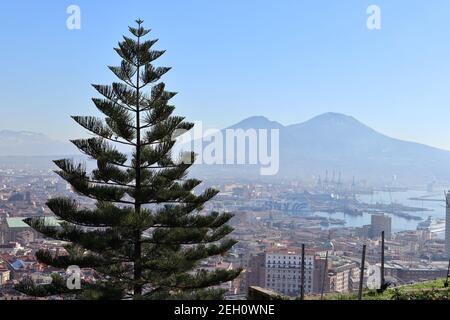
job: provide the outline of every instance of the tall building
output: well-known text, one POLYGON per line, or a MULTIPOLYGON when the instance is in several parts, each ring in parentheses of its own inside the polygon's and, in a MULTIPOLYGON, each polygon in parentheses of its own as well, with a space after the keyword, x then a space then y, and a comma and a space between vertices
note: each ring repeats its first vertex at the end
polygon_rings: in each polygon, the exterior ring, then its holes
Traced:
POLYGON ((448 191, 446 195, 446 220, 445 233, 445 237, 446 251, 448 256, 450 256, 450 191, 448 191))
POLYGON ((358 267, 357 263, 353 262, 343 261, 339 261, 332 264, 329 269, 328 275, 329 279, 329 283, 328 288, 330 292, 336 292, 345 293, 352 292, 359 286, 357 286, 359 279, 360 271, 358 267))
POLYGON ((31 203, 31 193, 30 191, 26 191, 25 196, 25 201, 29 203, 31 203))
MULTIPOLYGON (((302 259, 301 254, 301 250, 297 249, 281 249, 268 252, 265 256, 265 287, 283 294, 293 296, 297 296, 300 294, 301 284, 301 263, 302 259)), ((309 294, 313 293, 314 275, 314 254, 305 253, 305 272, 304 293, 309 294)))
POLYGON ((327 262, 325 258, 320 256, 316 256, 314 262, 313 285, 313 290, 312 290, 314 294, 317 294, 322 292, 322 286, 324 292, 329 292, 329 278, 328 274, 329 270, 329 261, 327 262))
POLYGON ((256 255, 252 255, 249 260, 248 265, 244 273, 244 284, 243 286, 245 290, 244 292, 248 292, 248 287, 254 286, 265 287, 265 253, 260 253, 256 255))
POLYGON ((381 214, 375 214, 371 216, 370 236, 371 238, 375 238, 380 237, 382 231, 384 231, 385 235, 385 239, 389 240, 392 236, 391 229, 391 217, 387 215, 381 214))
POLYGON ((325 264, 326 259, 322 256, 315 259, 315 267, 314 280, 313 293, 318 294, 322 293, 322 286, 324 293, 332 292, 347 293, 352 292, 358 289, 360 270, 359 264, 345 257, 330 254, 327 263, 325 264))

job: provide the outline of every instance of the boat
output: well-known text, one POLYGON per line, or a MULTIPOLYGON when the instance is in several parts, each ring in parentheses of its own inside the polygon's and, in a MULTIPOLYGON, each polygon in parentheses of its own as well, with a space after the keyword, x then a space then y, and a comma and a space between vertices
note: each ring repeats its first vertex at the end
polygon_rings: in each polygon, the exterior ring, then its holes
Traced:
POLYGON ((424 221, 419 223, 417 227, 417 230, 424 230, 428 231, 432 233, 440 233, 445 232, 445 226, 446 224, 444 219, 433 219, 430 215, 427 220, 424 221))

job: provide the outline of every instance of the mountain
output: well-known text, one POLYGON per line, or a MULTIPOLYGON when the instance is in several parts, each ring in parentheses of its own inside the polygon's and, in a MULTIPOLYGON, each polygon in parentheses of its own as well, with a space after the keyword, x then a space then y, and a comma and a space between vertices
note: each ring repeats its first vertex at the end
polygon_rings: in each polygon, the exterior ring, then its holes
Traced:
MULTIPOLYGON (((450 182, 450 152, 421 144, 394 139, 376 131, 350 116, 336 113, 326 113, 313 118, 305 122, 286 126, 261 116, 252 117, 244 120, 221 131, 223 137, 222 162, 227 163, 227 130, 236 133, 240 129, 241 133, 254 129, 254 133, 261 133, 260 129, 266 129, 270 136, 270 130, 277 129, 279 133, 279 170, 275 176, 261 176, 260 165, 209 165, 204 162, 193 166, 192 175, 202 178, 227 178, 231 180, 242 179, 256 180, 270 178, 288 178, 292 179, 324 177, 327 169, 330 177, 332 172, 341 173, 343 180, 351 180, 354 176, 359 180, 388 183, 392 182, 394 176, 403 184, 438 182, 450 182)), ((45 156, 80 155, 71 144, 53 140, 41 134, 23 131, 17 132, 0 130, 0 156, 45 156)), ((212 141, 203 141, 203 150, 199 149, 203 156, 211 151, 208 147, 212 141)), ((251 148, 246 142, 244 154, 248 163, 251 148)), ((236 154, 231 159, 232 164, 237 162, 236 154)), ((235 140, 235 152, 238 144, 235 140)), ((220 158, 220 152, 216 158, 220 158)))
POLYGON ((0 156, 16 157, 19 156, 54 156, 72 154, 77 154, 76 149, 69 143, 54 140, 48 137, 44 134, 26 131, 20 131, 2 130, 0 133, 0 156))
POLYGON ((429 182, 433 180, 450 180, 450 152, 420 144, 395 139, 382 134, 361 123, 352 117, 334 113, 327 113, 300 124, 292 125, 285 127, 284 133, 279 135, 287 135, 294 137, 295 145, 287 143, 281 137, 280 148, 280 153, 286 164, 297 157, 307 170, 316 174, 323 172, 324 168, 345 174, 349 177, 354 175, 369 179, 381 179, 390 182, 395 174, 401 181, 418 182, 429 182))
POLYGON ((271 121, 265 117, 263 116, 255 116, 246 119, 232 126, 228 127, 230 129, 245 129, 243 130, 252 129, 281 129, 285 127, 281 124, 275 121, 271 121))
MULTIPOLYGON (((426 183, 432 181, 439 181, 446 182, 450 181, 450 151, 443 150, 420 144, 394 139, 376 131, 350 116, 336 113, 325 113, 302 123, 285 126, 263 117, 254 117, 246 119, 226 129, 279 129, 279 171, 276 177, 293 178, 309 178, 321 176, 325 177, 325 171, 341 173, 344 179, 351 180, 353 176, 371 181, 384 182, 392 182, 394 176, 403 183, 426 183)), ((199 173, 210 174, 218 173, 222 177, 230 177, 234 175, 241 177, 251 176, 255 179, 259 174, 258 166, 202 165, 198 167, 199 173)), ((250 152, 247 146, 246 153, 250 152)))

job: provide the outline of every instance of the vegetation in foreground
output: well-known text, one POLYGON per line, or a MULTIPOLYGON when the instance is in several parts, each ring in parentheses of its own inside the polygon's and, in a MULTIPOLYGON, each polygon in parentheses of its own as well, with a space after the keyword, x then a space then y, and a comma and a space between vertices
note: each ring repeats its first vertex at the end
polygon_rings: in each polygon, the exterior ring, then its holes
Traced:
MULTIPOLYGON (((393 288, 389 288, 380 294, 377 290, 368 290, 363 293, 363 300, 449 300, 450 296, 450 288, 445 286, 445 279, 436 279, 438 280, 420 282, 410 285, 401 286, 393 288)), ((328 294, 324 295, 324 300, 357 300, 358 298, 357 293, 353 294, 328 294)), ((320 297, 315 297, 312 299, 320 299, 320 297)))

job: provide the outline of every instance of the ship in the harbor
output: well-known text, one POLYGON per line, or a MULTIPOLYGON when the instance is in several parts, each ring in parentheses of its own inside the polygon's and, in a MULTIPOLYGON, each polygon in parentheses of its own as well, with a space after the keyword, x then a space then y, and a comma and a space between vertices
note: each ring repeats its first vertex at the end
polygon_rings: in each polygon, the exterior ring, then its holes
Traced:
POLYGON ((424 221, 419 223, 417 227, 417 230, 425 230, 430 232, 431 233, 444 233, 445 231, 445 220, 443 219, 433 219, 430 215, 427 220, 424 221))

